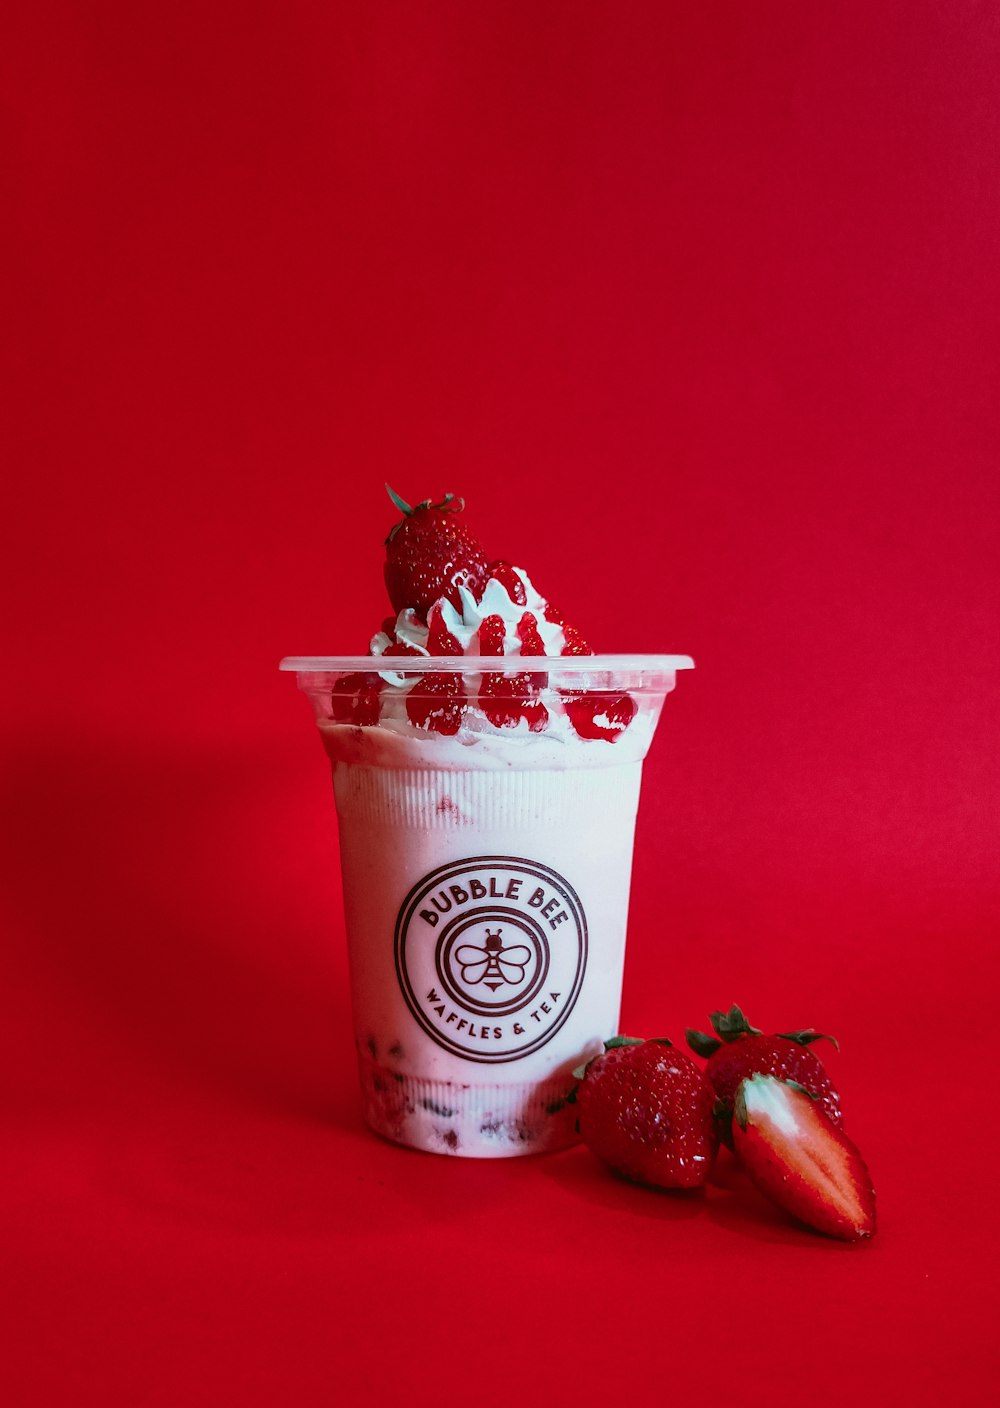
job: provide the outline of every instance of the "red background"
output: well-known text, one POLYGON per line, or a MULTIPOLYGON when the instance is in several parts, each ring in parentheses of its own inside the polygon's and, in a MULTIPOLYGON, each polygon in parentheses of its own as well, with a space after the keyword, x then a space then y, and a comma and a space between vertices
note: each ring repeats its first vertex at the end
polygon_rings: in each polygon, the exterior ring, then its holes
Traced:
POLYGON ((970 3, 464 3, 32 4, 3 10, 3 424, 10 601, 4 741, 3 1160, 2 1376, 10 1403, 533 1402, 657 1398, 938 1403, 982 1394, 995 1369, 993 1028, 997 879, 998 14, 970 3), (392 520, 382 480, 410 498, 456 490, 490 552, 523 564, 602 649, 690 650, 699 664, 669 700, 645 777, 623 1021, 630 1032, 673 1035, 735 999, 768 1029, 813 1023, 842 1039, 829 1061, 880 1194, 879 1236, 861 1249, 826 1242, 783 1222, 725 1164, 707 1199, 678 1201, 616 1183, 582 1149, 545 1160, 474 1164, 406 1153, 366 1135, 356 1112, 330 785, 304 702, 275 667, 281 654, 361 650, 382 614, 381 541, 392 520))

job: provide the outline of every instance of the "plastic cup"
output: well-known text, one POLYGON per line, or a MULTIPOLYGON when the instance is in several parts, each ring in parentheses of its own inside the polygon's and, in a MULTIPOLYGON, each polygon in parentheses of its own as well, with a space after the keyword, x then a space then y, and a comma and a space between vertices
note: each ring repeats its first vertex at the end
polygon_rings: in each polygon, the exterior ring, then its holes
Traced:
POLYGON ((387 657, 291 658, 282 661, 312 703, 332 770, 338 817, 353 1015, 364 1116, 377 1134, 413 1148, 470 1157, 500 1157, 554 1150, 576 1142, 572 1071, 618 1029, 634 836, 643 760, 677 671, 694 664, 682 656, 505 657, 506 677, 546 706, 547 724, 494 727, 480 707, 482 693, 500 658, 454 658, 406 658, 406 674, 390 673, 387 657), (407 707, 422 715, 438 704, 445 675, 458 686, 464 714, 453 736, 413 726, 407 707))

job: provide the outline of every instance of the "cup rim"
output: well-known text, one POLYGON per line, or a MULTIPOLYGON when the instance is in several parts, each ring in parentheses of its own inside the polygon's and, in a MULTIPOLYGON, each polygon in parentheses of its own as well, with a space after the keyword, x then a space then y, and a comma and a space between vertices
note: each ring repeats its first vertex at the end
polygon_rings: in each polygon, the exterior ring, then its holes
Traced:
POLYGON ((687 655, 665 654, 602 654, 583 656, 390 656, 347 656, 285 657, 279 662, 278 670, 303 675, 352 673, 407 674, 512 672, 534 674, 585 675, 600 672, 659 674, 695 668, 695 661, 687 655))

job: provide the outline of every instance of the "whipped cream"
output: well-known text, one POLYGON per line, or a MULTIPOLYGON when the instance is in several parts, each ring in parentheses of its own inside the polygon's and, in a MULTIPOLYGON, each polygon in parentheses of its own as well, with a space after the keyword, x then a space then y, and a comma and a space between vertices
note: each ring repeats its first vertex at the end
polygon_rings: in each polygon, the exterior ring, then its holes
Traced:
MULTIPOLYGON (((459 585, 460 609, 456 609, 446 597, 440 600, 443 625, 459 644, 464 655, 480 655, 479 634, 481 625, 488 616, 500 617, 504 626, 504 655, 520 655, 522 646, 516 629, 526 612, 534 616, 546 656, 561 656, 566 639, 563 628, 546 619, 544 613, 548 603, 535 588, 523 569, 512 568, 526 595, 525 605, 516 603, 501 582, 495 578, 489 579, 479 602, 466 587, 459 585)), ((370 649, 371 656, 381 656, 393 643, 400 643, 427 657, 428 626, 410 607, 398 614, 395 629, 396 642, 382 629, 372 638, 370 649)))

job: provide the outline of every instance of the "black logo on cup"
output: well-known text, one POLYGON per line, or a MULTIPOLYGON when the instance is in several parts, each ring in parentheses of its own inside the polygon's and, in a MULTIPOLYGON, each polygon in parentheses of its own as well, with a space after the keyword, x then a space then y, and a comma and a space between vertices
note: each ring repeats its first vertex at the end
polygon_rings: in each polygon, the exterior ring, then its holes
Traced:
POLYGON ((544 1046, 565 1023, 579 995, 587 961, 587 924, 581 901, 568 882, 549 867, 520 857, 480 856, 453 863, 433 871, 411 890, 400 910, 395 933, 395 960, 400 986, 412 1014, 426 1033, 447 1051, 473 1061, 496 1063, 516 1060, 544 1046))

